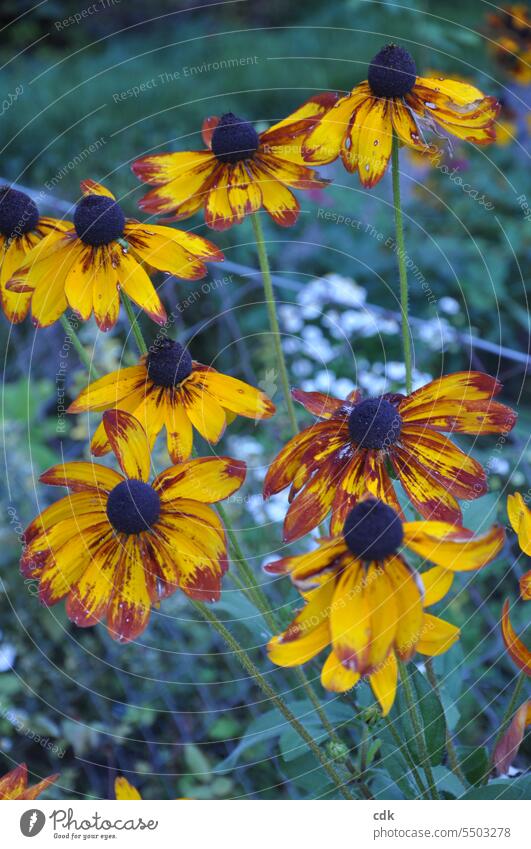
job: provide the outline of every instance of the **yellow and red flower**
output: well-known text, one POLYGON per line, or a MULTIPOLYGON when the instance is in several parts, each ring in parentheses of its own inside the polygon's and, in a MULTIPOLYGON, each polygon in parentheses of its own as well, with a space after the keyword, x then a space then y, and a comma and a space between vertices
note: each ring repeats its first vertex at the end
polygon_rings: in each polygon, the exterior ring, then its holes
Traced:
POLYGON ((328 183, 305 164, 301 154, 301 145, 305 136, 336 99, 334 95, 325 94, 313 97, 293 113, 264 132, 258 133, 251 123, 231 113, 205 119, 202 136, 208 150, 152 154, 140 158, 131 165, 134 172, 143 182, 156 186, 140 202, 140 207, 151 214, 169 216, 166 220, 181 220, 204 208, 206 224, 217 230, 223 230, 242 222, 245 216, 264 208, 276 223, 282 226, 291 226, 296 222, 300 209, 298 201, 290 189, 308 190, 322 187, 328 183))
MULTIPOLYGON (((193 445, 193 426, 210 443, 217 443, 225 430, 226 424, 238 415, 253 419, 269 418, 275 411, 274 405, 264 393, 245 383, 192 360, 190 353, 178 343, 165 338, 153 345, 147 355, 142 357, 138 365, 118 370, 90 384, 69 407, 68 412, 77 413, 115 408, 129 411, 140 421, 147 433, 151 447, 162 428, 166 428, 168 452, 173 462, 177 463, 190 458, 193 445)), ((111 449, 102 423, 95 432, 91 445, 93 453, 99 456, 111 449)))
POLYGON ((486 144, 495 140, 495 122, 498 112, 498 104, 495 97, 487 97, 473 85, 446 78, 418 77, 414 58, 404 48, 391 44, 383 48, 372 60, 368 70, 368 79, 355 87, 348 95, 339 98, 308 134, 302 146, 303 157, 308 164, 323 164, 331 162, 341 156, 344 166, 349 172, 358 173, 361 183, 370 188, 377 184, 384 174, 391 155, 393 135, 397 136, 401 143, 418 150, 430 149, 423 134, 427 130, 440 135, 440 130, 458 138, 478 144, 486 144))
POLYGON ((23 800, 28 801, 33 800, 40 796, 45 790, 59 778, 59 774, 55 774, 39 782, 30 788, 28 785, 28 772, 26 763, 22 763, 12 770, 0 778, 0 800, 23 800))
POLYGON ((362 676, 367 676, 384 714, 388 713, 394 701, 397 681, 397 658, 408 662, 416 652, 430 656, 446 652, 459 637, 459 628, 428 613, 424 609, 444 598, 452 583, 454 572, 479 569, 492 560, 504 545, 504 529, 495 525, 484 535, 476 537, 468 530, 443 522, 404 522, 393 508, 378 499, 368 498, 356 505, 348 514, 343 528, 337 536, 321 539, 315 551, 279 560, 265 567, 270 574, 287 574, 305 599, 305 605, 282 635, 272 638, 268 646, 269 656, 275 664, 288 667, 304 664, 328 647, 333 647, 322 668, 321 682, 328 691, 343 692, 353 687, 362 676), (406 560, 404 547, 435 565, 420 575, 406 560))
POLYGON ((502 619, 501 627, 503 640, 507 650, 512 660, 527 676, 531 676, 531 652, 515 632, 510 620, 509 614, 510 606, 509 599, 506 599, 503 606, 502 619))
POLYGON ((19 293, 8 290, 6 285, 13 275, 25 262, 29 254, 42 239, 52 233, 61 234, 70 227, 69 223, 53 218, 40 216, 36 203, 25 193, 7 186, 0 186, 0 293, 2 308, 7 318, 13 323, 19 323, 27 316, 32 295, 27 292, 19 293))
POLYGON ((510 4, 510 5, 488 15, 487 19, 492 35, 489 45, 492 52, 499 64, 515 82, 524 85, 531 83, 531 15, 528 7, 524 4, 510 4))
MULTIPOLYGON (((507 497, 507 509, 510 522, 513 529, 516 533, 518 538, 518 543, 524 554, 531 556, 531 510, 527 505, 520 493, 515 493, 507 497)), ((520 578, 520 593, 523 600, 531 600, 531 569, 520 578)))
POLYGON ((245 463, 227 457, 195 459, 166 469, 149 484, 151 462, 148 437, 140 424, 129 412, 111 409, 103 415, 106 434, 123 474, 102 465, 80 461, 55 465, 40 477, 44 483, 69 488, 69 494, 43 511, 25 530, 25 547, 21 560, 22 574, 38 581, 40 600, 48 606, 66 598, 66 614, 79 627, 88 627, 105 618, 111 637, 123 642, 136 638, 147 627, 151 608, 179 588, 191 598, 212 602, 219 599, 222 578, 228 566, 225 530, 217 514, 209 505, 227 497, 239 489, 245 477, 245 463))
POLYGON ((409 395, 386 394, 379 397, 362 399, 358 389, 342 400, 316 392, 292 391, 293 397, 309 411, 322 420, 305 429, 290 440, 272 463, 265 479, 264 498, 277 493, 291 484, 290 505, 284 524, 284 540, 290 541, 301 537, 322 522, 331 510, 331 532, 334 536, 341 531, 348 511, 368 492, 401 511, 388 467, 388 462, 412 504, 425 519, 457 523, 462 519, 458 499, 472 500, 486 493, 487 485, 485 473, 479 463, 455 446, 443 433, 447 432, 478 435, 509 432, 515 424, 516 414, 509 408, 493 399, 503 387, 496 379, 480 372, 460 372, 434 380, 409 395))
POLYGON ((165 323, 166 314, 157 292, 141 263, 145 262, 157 269, 190 280, 201 278, 208 272, 205 263, 223 261, 223 255, 212 243, 197 235, 172 228, 143 223, 126 218, 114 196, 109 190, 89 179, 80 184, 84 195, 76 206, 72 224, 68 222, 66 232, 54 231, 38 244, 26 258, 26 264, 16 272, 6 284, 7 291, 24 294, 31 302, 33 323, 39 327, 49 326, 59 318, 68 306, 83 320, 88 320, 93 311, 99 328, 104 332, 113 327, 118 318, 121 289, 156 322, 165 323))

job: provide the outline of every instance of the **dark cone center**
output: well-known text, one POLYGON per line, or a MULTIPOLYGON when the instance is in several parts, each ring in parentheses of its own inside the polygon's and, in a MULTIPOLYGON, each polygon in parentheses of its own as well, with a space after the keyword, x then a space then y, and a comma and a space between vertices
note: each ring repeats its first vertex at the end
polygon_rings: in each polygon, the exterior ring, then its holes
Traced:
POLYGON ((192 373, 192 358, 188 350, 177 342, 165 339, 151 347, 147 359, 147 367, 148 375, 154 384, 168 388, 176 386, 183 382, 192 373))
POLYGON ((220 119, 212 134, 212 150, 218 161, 234 163, 251 158, 256 153, 259 143, 259 137, 252 124, 231 113, 225 113, 220 119))
POLYGON ((111 198, 99 195, 87 195, 80 200, 76 207, 73 220, 76 231, 80 239, 87 244, 95 247, 110 243, 122 237, 124 233, 125 217, 118 203, 111 198))
POLYGON ((368 75, 368 80, 372 93, 377 97, 391 98, 404 96, 412 89, 415 84, 417 73, 415 61, 408 51, 398 46, 391 44, 385 47, 375 55, 369 66, 368 75))
POLYGON ((110 522, 116 531, 127 534, 137 534, 149 530, 158 519, 160 515, 160 499, 158 493, 148 484, 138 480, 129 479, 121 482, 110 492, 107 502, 107 515, 110 522))
POLYGON ((395 443, 400 436, 402 421, 400 414, 394 405, 384 397, 365 399, 354 406, 349 416, 348 423, 351 438, 359 447, 377 450, 383 449, 395 443))
POLYGON ((35 229, 39 220, 39 213, 35 202, 25 193, 3 185, 0 189, 0 233, 7 238, 14 238, 35 229))
POLYGON ((404 536, 403 524, 397 513, 393 508, 378 500, 371 498, 359 503, 350 511, 345 522, 343 533, 346 544, 355 557, 368 561, 380 561, 396 553, 402 544, 404 536))

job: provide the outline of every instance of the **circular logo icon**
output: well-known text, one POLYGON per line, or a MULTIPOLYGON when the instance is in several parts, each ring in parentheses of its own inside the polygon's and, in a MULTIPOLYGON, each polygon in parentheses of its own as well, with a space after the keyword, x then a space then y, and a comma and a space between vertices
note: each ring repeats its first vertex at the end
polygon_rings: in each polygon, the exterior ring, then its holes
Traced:
POLYGON ((32 837, 38 835, 44 827, 46 819, 45 815, 40 809, 29 809, 23 813, 20 819, 20 830, 25 837, 32 837))

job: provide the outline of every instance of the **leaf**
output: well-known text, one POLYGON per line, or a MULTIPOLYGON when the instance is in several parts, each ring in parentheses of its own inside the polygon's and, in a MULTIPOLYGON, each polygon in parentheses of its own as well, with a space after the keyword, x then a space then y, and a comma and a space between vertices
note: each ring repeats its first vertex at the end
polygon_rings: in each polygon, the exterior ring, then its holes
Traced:
POLYGON ((505 799, 516 800, 531 799, 531 778, 527 775, 514 780, 496 780, 485 786, 481 787, 475 787, 470 790, 464 795, 459 798, 462 800, 494 800, 505 799))
POLYGON ((507 774, 512 763, 517 754, 523 739, 526 727, 531 721, 531 700, 526 700, 518 709, 515 713, 509 726, 497 744, 493 754, 493 762, 498 776, 507 774))
MULTIPOLYGON (((426 747, 430 763, 434 766, 442 764, 446 746, 446 722, 443 708, 439 699, 429 683, 416 667, 410 665, 408 668, 417 708, 422 722, 426 747)), ((422 760, 416 734, 412 723, 409 709, 404 696, 403 687, 399 686, 397 701, 398 721, 402 728, 404 739, 415 763, 421 764, 422 760)))
POLYGON ((470 749, 465 751, 461 758, 460 765, 469 783, 477 786, 489 772, 489 754, 485 746, 477 749, 470 749))

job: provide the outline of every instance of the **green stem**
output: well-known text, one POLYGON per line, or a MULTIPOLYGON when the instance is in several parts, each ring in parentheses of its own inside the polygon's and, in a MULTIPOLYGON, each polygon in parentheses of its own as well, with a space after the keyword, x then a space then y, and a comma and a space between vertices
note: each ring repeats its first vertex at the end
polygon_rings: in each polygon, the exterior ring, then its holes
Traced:
POLYGON ((121 293, 121 298, 128 316, 135 339, 140 352, 143 355, 147 354, 148 350, 135 314, 131 300, 122 288, 121 293))
MULTIPOLYGON (((452 771, 461 782, 466 786, 467 780, 461 769, 456 749, 454 745, 452 737, 449 731, 447 731, 446 738, 446 748, 448 756, 448 761, 452 771)), ((441 697, 440 693, 439 684, 433 665, 431 658, 427 658, 425 662, 426 673, 431 686, 439 700, 441 701, 441 697)))
POLYGON ((421 718, 418 711, 417 706, 406 665, 403 662, 399 661, 400 676, 405 698, 408 708, 422 764, 426 777, 429 789, 433 799, 440 799, 437 790, 427 750, 421 718))
POLYGON ((521 671, 517 679, 515 688, 506 709, 497 735, 495 739, 492 751, 490 773, 494 768, 494 754, 497 747, 507 730, 511 722, 522 693, 527 677, 525 672, 521 671))
POLYGON ((399 750, 407 764, 415 780, 420 793, 423 799, 429 799, 429 795, 427 790, 416 767, 416 766, 399 734, 395 728, 393 722, 386 717, 386 726, 395 741, 399 750))
POLYGON ((265 243, 263 231, 258 213, 254 213, 251 217, 257 249, 260 268, 262 275, 265 298, 269 319, 270 327, 273 337, 277 362, 285 401, 293 435, 298 434, 298 427, 295 409, 291 394, 288 374, 282 346, 271 274, 265 243))
POLYGON ((400 286, 401 316, 402 334, 406 380, 406 390, 408 394, 412 392, 412 355, 408 313, 409 309, 408 282, 407 275, 405 242, 403 224, 403 216, 401 204, 399 166, 399 143, 397 135, 393 133, 392 152, 392 177, 393 199, 395 221, 396 247, 398 262, 400 286))
POLYGON ((272 688, 245 651, 225 626, 205 604, 197 601, 191 601, 195 607, 204 619, 212 625, 233 652, 246 672, 253 678, 264 694, 275 706, 306 744, 333 783, 344 798, 350 800, 355 798, 345 785, 341 776, 335 769, 319 746, 276 691, 272 688))
POLYGON ((83 346, 77 334, 66 315, 62 314, 60 318, 61 323, 65 332, 70 339, 79 356, 80 359, 87 369, 89 373, 93 375, 95 379, 98 379, 101 375, 95 366, 94 366, 88 353, 83 346))

